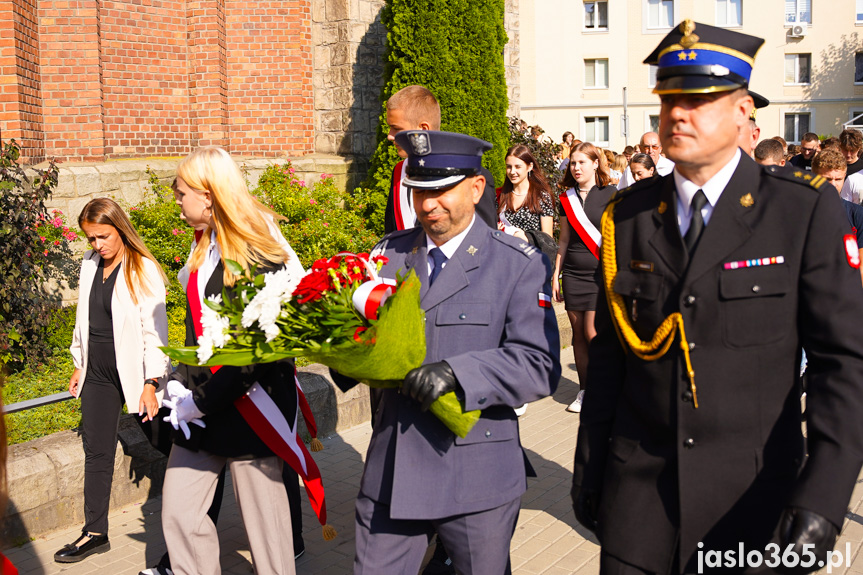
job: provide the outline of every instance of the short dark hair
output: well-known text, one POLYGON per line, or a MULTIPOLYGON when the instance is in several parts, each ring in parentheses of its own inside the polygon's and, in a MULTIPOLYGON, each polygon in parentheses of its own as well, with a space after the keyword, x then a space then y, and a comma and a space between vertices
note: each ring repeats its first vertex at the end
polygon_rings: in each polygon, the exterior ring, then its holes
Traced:
POLYGON ((863 133, 859 130, 851 128, 847 128, 840 134, 839 139, 840 145, 847 150, 859 150, 863 149, 863 133))
POLYGON ((784 157, 784 150, 782 144, 772 138, 759 142, 754 151, 754 157, 759 163, 765 160, 772 160, 777 163, 781 162, 784 157))
POLYGON ((840 150, 840 140, 835 137, 828 137, 821 142, 821 147, 822 151, 828 149, 835 149, 840 150))
POLYGON ((817 134, 810 132, 806 132, 808 133, 804 133, 801 139, 801 143, 806 142, 810 142, 814 141, 819 142, 819 138, 817 134))

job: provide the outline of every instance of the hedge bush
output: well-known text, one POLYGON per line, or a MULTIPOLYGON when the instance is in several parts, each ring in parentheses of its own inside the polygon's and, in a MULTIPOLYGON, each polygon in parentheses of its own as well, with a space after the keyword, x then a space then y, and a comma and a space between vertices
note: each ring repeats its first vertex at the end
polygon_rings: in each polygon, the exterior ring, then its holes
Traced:
POLYGON ((388 31, 382 98, 383 105, 377 133, 378 145, 372 158, 370 172, 364 187, 375 199, 369 205, 385 205, 393 169, 398 160, 394 146, 386 140, 388 129, 386 122, 385 103, 393 93, 409 85, 420 84, 429 89, 440 102, 442 116, 441 129, 470 135, 489 141, 495 147, 484 155, 483 164, 490 170, 498 186, 503 182, 505 167, 505 153, 509 143, 506 113, 508 102, 503 53, 507 38, 504 28, 504 0, 429 0, 423 3, 412 0, 387 0, 381 18, 388 31))

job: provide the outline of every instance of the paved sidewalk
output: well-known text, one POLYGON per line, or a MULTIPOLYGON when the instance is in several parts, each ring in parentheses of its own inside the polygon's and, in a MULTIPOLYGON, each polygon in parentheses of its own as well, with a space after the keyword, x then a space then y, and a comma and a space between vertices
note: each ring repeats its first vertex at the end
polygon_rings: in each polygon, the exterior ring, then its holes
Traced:
MULTIPOLYGON (((563 350, 564 372, 560 387, 555 395, 529 405, 527 412, 520 420, 521 438, 539 478, 529 479, 511 549, 513 570, 517 574, 598 574, 599 549, 595 539, 574 520, 569 497, 574 452, 579 416, 564 411, 577 394, 577 377, 571 363, 571 349, 563 350)), ((328 520, 340 533, 334 541, 322 540, 320 527, 303 495, 303 522, 306 553, 297 563, 298 574, 351 574, 354 548, 353 530, 354 508, 365 453, 371 434, 370 426, 365 424, 324 439, 325 450, 314 454, 323 476, 327 494, 328 520)), ((55 533, 22 546, 3 551, 25 575, 78 574, 136 575, 141 569, 156 562, 165 550, 161 537, 161 497, 142 505, 130 506, 110 514, 111 551, 72 565, 61 565, 53 562, 53 553, 79 536, 79 528, 55 533)), ((225 574, 253 574, 248 544, 230 484, 226 492, 219 522, 222 567, 225 574)), ((863 573, 863 558, 859 552, 863 538, 863 479, 859 479, 837 549, 845 553, 847 541, 852 553, 851 568, 834 568, 833 573, 863 573)))

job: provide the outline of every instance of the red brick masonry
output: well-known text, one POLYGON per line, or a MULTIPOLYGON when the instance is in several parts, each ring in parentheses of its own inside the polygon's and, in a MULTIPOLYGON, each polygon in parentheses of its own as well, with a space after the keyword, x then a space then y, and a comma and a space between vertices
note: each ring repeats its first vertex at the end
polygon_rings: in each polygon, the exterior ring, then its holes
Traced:
POLYGON ((116 158, 186 154, 198 146, 216 144, 245 156, 286 154, 295 157, 314 151, 314 113, 312 79, 311 0, 0 0, 0 137, 18 139, 28 163, 50 158, 78 161, 101 161, 116 158))

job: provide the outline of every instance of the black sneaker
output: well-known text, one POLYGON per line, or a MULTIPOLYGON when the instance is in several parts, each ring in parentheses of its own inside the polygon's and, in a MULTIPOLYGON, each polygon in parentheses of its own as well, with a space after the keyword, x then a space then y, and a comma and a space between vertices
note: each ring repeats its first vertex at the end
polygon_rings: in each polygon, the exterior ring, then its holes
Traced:
POLYGON ((106 552, 110 550, 110 543, 107 534, 97 535, 93 535, 83 531, 82 534, 74 543, 65 545, 63 548, 54 554, 54 561, 60 563, 73 563, 81 561, 87 557, 94 554, 106 552), (83 542, 85 538, 90 538, 83 542))

